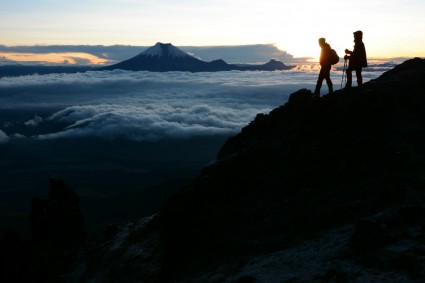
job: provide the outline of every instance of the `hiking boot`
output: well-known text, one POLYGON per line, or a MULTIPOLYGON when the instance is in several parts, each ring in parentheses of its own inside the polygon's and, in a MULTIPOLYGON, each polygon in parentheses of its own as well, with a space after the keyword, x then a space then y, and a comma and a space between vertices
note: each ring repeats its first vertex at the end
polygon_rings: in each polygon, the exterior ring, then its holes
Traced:
POLYGON ((313 95, 320 96, 320 92, 321 86, 316 85, 315 91, 314 91, 313 95))

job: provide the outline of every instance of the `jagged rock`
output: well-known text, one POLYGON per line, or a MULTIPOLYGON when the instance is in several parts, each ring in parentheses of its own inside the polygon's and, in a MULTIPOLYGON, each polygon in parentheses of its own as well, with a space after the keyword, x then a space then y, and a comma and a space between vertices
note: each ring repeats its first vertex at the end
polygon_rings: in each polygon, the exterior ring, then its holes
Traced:
POLYGON ((309 90, 305 89, 301 89, 301 90, 291 94, 289 98, 287 103, 290 104, 303 104, 308 103, 311 99, 313 95, 313 93, 309 90))
POLYGON ((110 227, 107 232, 99 237, 92 240, 85 259, 80 265, 87 267, 81 278, 81 282, 132 282, 157 283, 166 274, 161 275, 161 262, 163 255, 163 251, 160 243, 158 222, 158 216, 154 215, 151 217, 143 218, 134 223, 129 223, 119 227, 110 227))
POLYGON ((366 253, 380 248, 391 243, 392 239, 388 230, 383 224, 378 222, 371 218, 366 218, 361 220, 356 223, 356 229, 352 237, 352 246, 353 252, 358 253, 366 253))
POLYGON ((49 180, 51 188, 48 199, 44 200, 38 197, 34 197, 32 201, 31 220, 33 227, 33 240, 35 244, 43 244, 48 242, 51 245, 57 245, 67 247, 79 246, 84 244, 86 235, 83 216, 78 207, 79 198, 68 185, 59 179, 52 178, 49 180))
POLYGON ((59 179, 51 178, 49 181, 51 188, 48 199, 43 199, 37 196, 32 199, 31 206, 32 241, 30 242, 23 239, 15 232, 11 230, 7 230, 3 235, 0 242, 0 282, 58 282, 67 281, 65 274, 72 271, 75 267, 79 259, 81 249, 85 244, 86 237, 83 217, 78 207, 79 198, 68 185, 59 179))
POLYGON ((79 197, 73 192, 72 188, 65 184, 62 180, 50 177, 49 182, 51 188, 48 199, 42 199, 38 197, 34 197, 32 201, 31 219, 33 235, 32 260, 31 267, 32 277, 42 282, 55 282, 65 280, 63 276, 74 269, 80 253, 80 249, 85 245, 86 235, 84 227, 84 222, 82 214, 78 207, 79 197))

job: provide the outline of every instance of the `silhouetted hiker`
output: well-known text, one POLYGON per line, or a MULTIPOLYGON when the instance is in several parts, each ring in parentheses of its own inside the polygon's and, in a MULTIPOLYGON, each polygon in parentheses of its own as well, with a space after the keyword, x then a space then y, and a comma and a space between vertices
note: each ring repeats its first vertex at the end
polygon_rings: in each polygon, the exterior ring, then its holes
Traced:
POLYGON ((352 71, 355 70, 357 79, 358 86, 361 86, 363 82, 362 77, 362 68, 367 66, 367 60, 365 47, 362 41, 363 34, 360 30, 353 33, 354 35, 354 41, 355 43, 353 51, 346 49, 345 50, 346 55, 344 57, 345 60, 349 60, 347 71, 346 69, 347 79, 346 87, 352 87, 352 71))
POLYGON ((320 96, 320 91, 322 84, 323 80, 326 79, 326 82, 328 86, 329 92, 330 93, 334 92, 333 91, 333 85, 330 76, 330 72, 332 64, 331 57, 331 48, 329 44, 327 43, 325 38, 319 38, 319 44, 321 48, 320 61, 321 68, 319 74, 319 75, 314 93, 315 96, 320 96))

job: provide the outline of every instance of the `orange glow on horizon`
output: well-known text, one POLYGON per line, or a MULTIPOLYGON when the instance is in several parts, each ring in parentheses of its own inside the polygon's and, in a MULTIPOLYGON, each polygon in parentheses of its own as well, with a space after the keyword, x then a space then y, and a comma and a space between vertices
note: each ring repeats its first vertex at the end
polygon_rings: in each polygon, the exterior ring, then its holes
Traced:
POLYGON ((18 53, 0 52, 0 59, 4 59, 13 61, 18 62, 39 62, 57 64, 70 64, 68 65, 85 64, 96 65, 108 63, 109 60, 98 57, 94 55, 80 52, 51 53, 38 54, 36 53, 18 53))

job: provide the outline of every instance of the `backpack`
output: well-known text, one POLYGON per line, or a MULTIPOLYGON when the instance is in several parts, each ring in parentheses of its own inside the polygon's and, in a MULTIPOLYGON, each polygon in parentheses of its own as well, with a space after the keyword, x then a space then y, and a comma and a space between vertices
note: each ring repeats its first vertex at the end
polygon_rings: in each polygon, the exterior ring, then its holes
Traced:
POLYGON ((339 57, 335 50, 333 49, 331 49, 330 54, 330 63, 333 65, 338 63, 339 61, 339 57))

